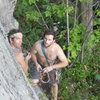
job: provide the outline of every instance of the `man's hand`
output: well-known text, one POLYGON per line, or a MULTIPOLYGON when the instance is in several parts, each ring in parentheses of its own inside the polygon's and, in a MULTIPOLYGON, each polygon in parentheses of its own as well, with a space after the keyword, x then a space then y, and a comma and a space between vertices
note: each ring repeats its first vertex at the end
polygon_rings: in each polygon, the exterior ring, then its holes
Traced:
POLYGON ((37 71, 41 71, 42 70, 42 66, 41 68, 40 64, 37 63, 36 65, 37 71))
POLYGON ((43 73, 47 73, 51 71, 52 69, 53 71, 53 67, 52 67, 48 66, 50 67, 46 67, 43 69, 43 73))
POLYGON ((28 62, 30 60, 31 56, 30 54, 26 56, 25 60, 28 62))

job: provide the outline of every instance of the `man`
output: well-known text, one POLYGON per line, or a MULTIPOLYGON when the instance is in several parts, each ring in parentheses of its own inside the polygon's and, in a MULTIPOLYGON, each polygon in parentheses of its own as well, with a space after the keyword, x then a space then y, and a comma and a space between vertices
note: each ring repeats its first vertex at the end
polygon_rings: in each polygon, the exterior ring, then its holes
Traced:
POLYGON ((28 60, 32 57, 29 55, 25 57, 27 58, 24 58, 21 47, 22 46, 22 42, 23 34, 18 30, 15 29, 11 30, 8 34, 8 39, 11 46, 14 51, 16 58, 19 63, 22 67, 24 72, 27 72, 28 68, 28 60))
POLYGON ((40 77, 41 73, 41 69, 43 73, 49 73, 50 78, 51 82, 50 83, 52 84, 54 95, 54 100, 57 100, 58 88, 58 81, 56 77, 54 77, 54 73, 56 76, 56 70, 62 68, 66 67, 68 64, 67 58, 66 57, 63 51, 59 45, 55 42, 55 38, 56 34, 53 30, 48 30, 44 32, 44 35, 43 40, 40 40, 36 42, 33 46, 32 50, 31 51, 31 56, 36 66, 37 71, 36 71, 33 73, 34 75, 32 82, 34 87, 39 81, 41 76, 40 77), (42 48, 42 43, 44 46, 45 53, 47 57, 44 56, 42 48), (59 62, 57 63, 55 63, 57 58, 59 59, 59 62))

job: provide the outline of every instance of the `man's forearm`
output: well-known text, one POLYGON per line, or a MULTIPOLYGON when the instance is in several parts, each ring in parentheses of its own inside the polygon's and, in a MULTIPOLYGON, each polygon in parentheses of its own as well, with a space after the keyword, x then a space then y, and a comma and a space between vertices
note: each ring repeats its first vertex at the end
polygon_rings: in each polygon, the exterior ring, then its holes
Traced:
POLYGON ((25 60, 25 63, 28 67, 28 62, 29 61, 25 60))
POLYGON ((68 61, 63 61, 65 62, 60 62, 57 64, 53 64, 55 65, 51 66, 53 69, 58 69, 66 67, 68 65, 68 61))
POLYGON ((37 60, 36 55, 32 55, 32 59, 35 65, 39 64, 38 63, 37 60))

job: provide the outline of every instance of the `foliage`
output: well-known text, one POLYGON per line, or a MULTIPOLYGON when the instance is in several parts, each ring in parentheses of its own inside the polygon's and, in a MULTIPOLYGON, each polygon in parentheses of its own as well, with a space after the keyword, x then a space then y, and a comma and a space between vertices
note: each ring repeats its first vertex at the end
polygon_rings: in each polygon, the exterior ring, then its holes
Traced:
POLYGON ((81 46, 83 37, 85 32, 84 25, 80 24, 81 25, 76 25, 76 27, 70 31, 70 37, 69 50, 71 53, 71 58, 72 58, 76 59, 77 55, 78 54, 76 53, 81 51, 81 46))

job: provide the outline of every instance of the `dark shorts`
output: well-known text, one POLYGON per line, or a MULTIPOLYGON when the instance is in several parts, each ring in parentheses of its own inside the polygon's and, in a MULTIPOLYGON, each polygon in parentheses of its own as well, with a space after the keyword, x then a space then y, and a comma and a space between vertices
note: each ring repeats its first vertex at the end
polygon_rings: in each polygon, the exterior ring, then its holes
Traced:
MULTIPOLYGON (((51 84, 58 83, 59 80, 57 79, 59 79, 57 74, 56 70, 53 70, 48 73, 49 75, 49 83, 51 84)), ((41 75, 40 72, 37 71, 36 68, 33 68, 30 72, 29 70, 30 76, 33 78, 31 79, 36 79, 40 80, 41 79, 41 75)), ((43 66, 42 68, 44 68, 43 66)))

